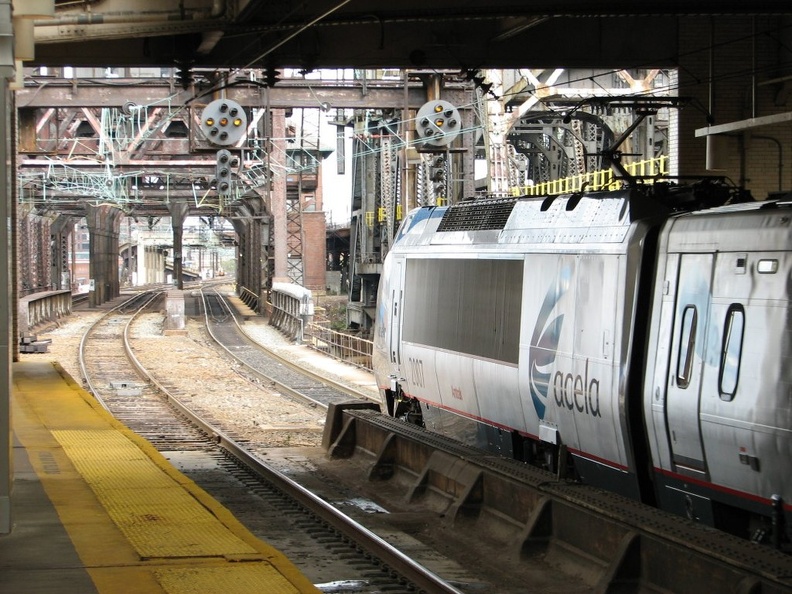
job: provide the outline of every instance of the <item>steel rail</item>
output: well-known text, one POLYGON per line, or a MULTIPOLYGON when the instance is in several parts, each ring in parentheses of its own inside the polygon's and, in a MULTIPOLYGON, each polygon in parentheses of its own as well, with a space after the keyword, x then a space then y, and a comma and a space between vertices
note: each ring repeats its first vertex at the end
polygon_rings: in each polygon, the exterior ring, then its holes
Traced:
MULTIPOLYGON (((160 289, 152 289, 138 294, 108 310, 105 314, 96 320, 85 332, 81 338, 78 353, 80 371, 87 387, 87 389, 96 399, 103 408, 109 410, 99 391, 93 383, 87 370, 85 352, 87 342, 90 335, 100 323, 112 314, 121 311, 132 303, 142 299, 146 296, 149 296, 138 309, 133 318, 144 309, 155 299, 164 292, 160 289)), ((143 377, 148 377, 148 374, 143 374, 143 377)))
MULTIPOLYGON (((412 559, 354 520, 346 516, 329 504, 280 472, 262 461, 225 433, 197 414, 170 392, 165 386, 149 373, 133 353, 129 338, 130 328, 135 319, 162 291, 157 291, 131 315, 124 328, 123 335, 124 350, 135 369, 157 389, 170 406, 197 428, 211 437, 212 441, 256 475, 293 499, 343 536, 371 555, 380 560, 385 566, 425 592, 444 594, 462 594, 464 593, 412 559)), ((86 331, 81 342, 81 366, 87 385, 91 385, 85 369, 82 354, 87 337, 100 322, 140 297, 136 296, 108 311, 86 331)), ((99 400, 106 409, 105 403, 99 400)))
MULTIPOLYGON (((379 401, 366 394, 298 365, 257 341, 247 333, 239 323, 235 312, 228 304, 223 296, 218 293, 221 301, 230 314, 241 335, 254 346, 260 349, 284 366, 313 380, 360 400, 379 403, 379 401)), ((289 386, 267 375, 252 367, 223 344, 212 331, 209 319, 206 297, 202 289, 202 296, 204 300, 204 308, 207 330, 213 340, 232 357, 258 376, 273 384, 280 390, 284 391, 293 396, 307 401, 318 406, 327 408, 326 404, 315 400, 293 389, 289 386)))

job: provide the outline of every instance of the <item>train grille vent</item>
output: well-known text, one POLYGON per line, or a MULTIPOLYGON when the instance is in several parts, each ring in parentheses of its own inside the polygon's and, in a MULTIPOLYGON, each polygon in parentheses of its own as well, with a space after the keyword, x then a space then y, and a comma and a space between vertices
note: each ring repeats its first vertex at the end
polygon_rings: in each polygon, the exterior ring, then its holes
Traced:
POLYGON ((492 201, 464 203, 453 206, 446 211, 438 227, 438 232, 467 231, 498 230, 503 229, 510 216, 516 201, 512 199, 492 201))

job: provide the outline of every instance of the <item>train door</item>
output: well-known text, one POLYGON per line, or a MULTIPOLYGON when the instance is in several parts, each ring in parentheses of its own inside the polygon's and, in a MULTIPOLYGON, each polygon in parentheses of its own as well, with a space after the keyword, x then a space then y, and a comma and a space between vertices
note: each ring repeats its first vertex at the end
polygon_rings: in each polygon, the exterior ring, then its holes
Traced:
POLYGON ((699 412, 700 408, 701 385, 709 315, 713 258, 712 254, 683 254, 680 259, 673 332, 671 342, 671 361, 667 378, 666 419, 673 462, 676 466, 699 472, 706 473, 706 465, 703 452, 699 412))
POLYGON ((401 259, 395 259, 394 263, 394 273, 391 278, 390 291, 390 302, 392 321, 390 326, 389 349, 389 358, 391 367, 397 373, 401 373, 401 347, 402 317, 401 313, 403 292, 403 275, 404 261, 401 259))

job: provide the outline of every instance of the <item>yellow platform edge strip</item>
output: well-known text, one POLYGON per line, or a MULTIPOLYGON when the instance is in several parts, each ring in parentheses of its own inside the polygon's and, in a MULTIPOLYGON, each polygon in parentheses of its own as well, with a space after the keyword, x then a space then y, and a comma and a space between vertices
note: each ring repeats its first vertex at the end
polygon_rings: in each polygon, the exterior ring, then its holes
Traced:
MULTIPOLYGON (((112 448, 112 443, 118 444, 118 433, 130 442, 155 466, 177 484, 180 490, 199 503, 207 512, 207 517, 216 518, 244 546, 235 553, 233 548, 225 551, 232 558, 253 561, 252 557, 268 562, 278 572, 264 571, 260 563, 243 563, 206 567, 159 567, 153 570, 158 581, 168 594, 185 594, 189 592, 264 592, 276 594, 289 594, 319 591, 281 552, 254 536, 234 515, 196 484, 177 470, 147 441, 130 430, 114 418, 56 362, 50 362, 53 368, 68 387, 86 403, 101 420, 109 425, 112 430, 99 431, 93 430, 61 431, 50 429, 53 437, 59 441, 67 455, 71 452, 70 460, 89 484, 93 481, 92 490, 102 499, 101 473, 93 472, 90 466, 98 461, 84 462, 79 450, 85 450, 84 438, 96 438, 98 433, 105 433, 109 440, 108 447, 112 448)), ((33 384, 34 388, 23 389, 16 379, 24 375, 25 363, 14 363, 14 369, 20 369, 20 374, 15 373, 14 396, 24 398, 30 408, 36 409, 30 393, 45 388, 36 377, 20 380, 33 384)), ((127 533, 117 519, 130 511, 124 508, 126 502, 120 501, 116 510, 107 510, 122 531, 127 533)), ((101 460, 113 457, 106 451, 97 456, 101 460)), ((174 519, 178 521, 187 520, 184 515, 175 514, 174 519)), ((98 585, 102 580, 95 577, 96 570, 89 572, 98 585)), ((132 453, 133 462, 138 461, 138 456, 132 453)), ((57 510, 59 504, 53 500, 57 510)), ((166 551, 166 556, 174 551, 166 551)))

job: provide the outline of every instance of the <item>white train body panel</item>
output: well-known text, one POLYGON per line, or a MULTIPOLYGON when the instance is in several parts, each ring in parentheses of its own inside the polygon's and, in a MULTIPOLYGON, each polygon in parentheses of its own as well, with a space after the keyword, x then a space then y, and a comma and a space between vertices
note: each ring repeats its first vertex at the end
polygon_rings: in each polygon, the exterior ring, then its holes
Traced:
POLYGON ((600 466, 626 474, 632 465, 626 421, 625 394, 643 240, 647 225, 629 220, 628 192, 602 200, 584 199, 574 209, 566 210, 567 198, 560 198, 543 211, 540 200, 516 201, 501 229, 455 230, 453 223, 438 231, 442 209, 416 211, 425 219, 406 222, 388 257, 381 287, 374 368, 383 389, 397 382, 404 395, 422 401, 428 428, 448 432, 448 420, 431 415, 435 408, 535 439, 564 444, 593 468, 600 466))
POLYGON ((627 191, 588 196, 512 200, 413 211, 403 225, 387 258, 381 280, 374 357, 375 374, 392 415, 405 403, 420 403, 420 415, 427 428, 492 447, 516 437, 568 447, 584 480, 716 525, 744 514, 769 517, 773 501, 779 498, 789 526, 792 522, 792 237, 792 205, 753 203, 673 215, 655 209, 627 191))
POLYGON ((650 327, 644 404, 653 463, 658 475, 658 497, 662 506, 706 520, 714 512, 706 499, 711 498, 729 504, 768 509, 772 495, 783 497, 787 514, 792 496, 792 377, 790 299, 792 276, 792 239, 789 207, 759 209, 754 206, 719 209, 718 213, 703 212, 669 220, 661 235, 653 319, 650 327))

